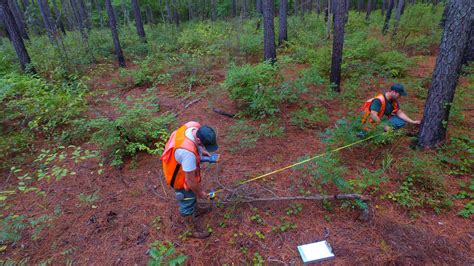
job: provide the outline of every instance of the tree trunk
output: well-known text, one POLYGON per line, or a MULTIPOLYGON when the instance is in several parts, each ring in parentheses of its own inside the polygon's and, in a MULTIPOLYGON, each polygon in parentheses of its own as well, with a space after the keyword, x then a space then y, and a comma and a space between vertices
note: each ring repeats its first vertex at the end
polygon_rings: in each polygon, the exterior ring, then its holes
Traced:
POLYGON ((99 16, 99 27, 102 28, 103 28, 103 22, 102 5, 101 0, 98 0, 96 3, 97 7, 97 11, 99 16))
POLYGON ((217 11, 216 0, 211 0, 211 19, 212 21, 216 21, 217 19, 217 11))
POLYGON ((177 0, 172 0, 172 2, 173 10, 172 8, 173 14, 173 20, 177 27, 178 26, 179 26, 180 21, 179 18, 178 7, 176 1, 177 0))
POLYGON ((381 7, 381 13, 382 17, 385 15, 386 3, 387 0, 382 0, 381 7))
MULTIPOLYGON (((150 5, 147 5, 145 9, 145 11, 147 19, 147 23, 154 26, 155 22, 152 9, 150 5)), ((191 20, 191 18, 188 19, 191 20)))
POLYGON ((334 89, 336 92, 340 92, 341 72, 342 55, 343 51, 344 33, 344 28, 345 6, 345 0, 334 0, 333 2, 335 11, 334 26, 334 30, 333 47, 332 54, 331 71, 330 78, 331 84, 335 86, 334 89))
POLYGON ((44 25, 47 32, 48 37, 53 45, 56 45, 55 39, 56 33, 56 29, 51 19, 49 7, 47 1, 48 0, 37 0, 41 15, 43 19, 44 25))
POLYGON ((60 29, 63 34, 66 35, 66 31, 64 25, 62 21, 62 16, 63 16, 59 10, 57 5, 56 0, 52 0, 54 11, 56 19, 55 22, 56 20, 55 27, 56 25, 56 29, 58 25, 60 29))
POLYGON ((247 0, 242 0, 241 12, 241 16, 244 18, 248 18, 248 5, 247 0))
POLYGON ((269 61, 273 64, 276 60, 276 49, 275 45, 274 22, 274 4, 273 0, 262 0, 263 4, 263 15, 264 37, 264 61, 269 61))
POLYGON ((469 38, 464 55, 462 62, 462 64, 466 64, 469 62, 474 61, 474 23, 471 23, 469 38))
POLYGON ((278 45, 281 46, 284 42, 288 40, 287 31, 287 16, 288 0, 280 0, 279 13, 279 32, 278 45))
POLYGON ((385 36, 388 30, 391 16, 394 5, 394 0, 389 0, 388 8, 387 9, 386 16, 384 24, 382 31, 382 34, 385 36))
POLYGON ((167 14, 167 20, 168 22, 172 22, 172 18, 173 19, 171 7, 169 1, 171 0, 166 0, 165 5, 166 10, 167 14))
POLYGON ((73 29, 75 25, 75 21, 71 5, 70 6, 70 1, 65 0, 61 0, 61 11, 66 19, 66 25, 68 29, 73 29))
POLYGON ((298 0, 294 0, 294 16, 296 17, 298 14, 298 3, 299 5, 298 0))
POLYGON ((28 71, 33 73, 35 72, 34 68, 27 69, 28 65, 32 63, 29 55, 26 49, 22 38, 18 29, 13 15, 8 4, 8 0, 0 0, 0 17, 2 17, 5 23, 5 25, 16 53, 19 59, 21 68, 24 71, 28 71))
POLYGON ((393 35, 394 37, 397 33, 398 27, 400 20, 401 15, 402 13, 402 9, 404 4, 404 0, 398 0, 398 3, 396 17, 394 25, 393 35))
POLYGON ((335 0, 328 0, 328 5, 326 15, 327 13, 327 39, 330 39, 331 34, 331 30, 332 14, 332 4, 333 4, 335 0))
POLYGON ((261 15, 263 14, 262 5, 262 0, 256 0, 256 10, 257 14, 261 15))
POLYGON ((84 0, 78 0, 79 2, 79 11, 81 15, 83 22, 88 30, 91 30, 92 27, 89 14, 88 13, 84 0))
POLYGON ((462 64, 462 59, 468 42, 470 29, 474 19, 474 2, 471 0, 451 0, 449 3, 449 8, 446 22, 440 46, 440 50, 432 78, 432 82, 428 94, 424 110, 424 117, 421 125, 418 144, 422 147, 428 148, 437 146, 445 141, 447 129, 450 108, 452 104, 459 75, 462 64))
POLYGON ((321 0, 317 0, 317 11, 318 21, 320 16, 321 10, 321 0))
POLYGON ((111 2, 111 0, 105 0, 106 6, 107 11, 109 19, 109 24, 112 34, 113 41, 114 43, 115 51, 119 64, 120 67, 124 67, 126 66, 120 43, 116 25, 116 20, 115 16, 111 2))
POLYGON ((28 35, 24 17, 17 4, 16 0, 11 0, 7 1, 9 2, 10 9, 14 17, 17 28, 19 31, 22 38, 26 40, 29 40, 29 36, 28 35))
POLYGON ((237 5, 236 0, 231 0, 231 13, 232 17, 236 17, 237 15, 237 5))
POLYGON ((370 20, 371 8, 372 8, 371 5, 372 0, 367 0, 367 7, 365 20, 368 21, 370 20))
POLYGON ((145 31, 143 25, 140 8, 139 5, 138 0, 132 0, 132 6, 134 14, 136 28, 138 35, 142 41, 146 43, 146 38, 145 31))

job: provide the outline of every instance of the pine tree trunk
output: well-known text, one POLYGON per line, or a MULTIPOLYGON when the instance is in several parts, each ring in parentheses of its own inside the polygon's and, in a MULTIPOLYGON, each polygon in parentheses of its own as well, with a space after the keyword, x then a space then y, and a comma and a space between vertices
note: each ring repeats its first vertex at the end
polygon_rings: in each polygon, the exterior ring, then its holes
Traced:
POLYGON ((217 11, 216 0, 211 0, 211 19, 212 21, 216 21, 217 19, 217 11))
POLYGON ((73 29, 75 26, 75 22, 74 16, 71 5, 70 6, 70 1, 66 0, 61 0, 61 10, 64 15, 65 19, 66 17, 67 28, 69 29, 73 29))
POLYGON ((56 30, 53 23, 52 22, 50 14, 49 6, 48 5, 47 0, 37 0, 41 15, 43 19, 44 25, 47 32, 48 37, 53 45, 56 45, 55 38, 56 34, 56 30))
POLYGON ((190 21, 193 20, 194 15, 193 10, 193 5, 192 0, 188 0, 187 4, 188 8, 188 18, 190 21))
MULTIPOLYGON (((8 0, 0 0, 0 17, 2 17, 14 48, 17 55, 19 59, 21 68, 24 71, 26 71, 29 64, 31 64, 31 60, 29 55, 26 49, 22 38, 18 29, 13 15, 8 4, 8 0)), ((29 68, 28 71, 33 73, 35 72, 34 68, 29 68)))
POLYGON ((287 16, 288 0, 280 0, 279 13, 279 30, 278 45, 281 46, 284 42, 288 40, 287 29, 287 16))
POLYGON ((387 9, 386 16, 383 28, 382 30, 382 34, 385 36, 389 28, 390 20, 392 12, 394 5, 394 0, 389 0, 388 8, 387 9))
POLYGON ((398 27, 400 20, 401 15, 402 13, 402 9, 404 4, 404 0, 398 0, 398 3, 396 17, 394 25, 393 35, 394 37, 397 33, 398 27))
POLYGON ((445 141, 451 104, 452 104, 462 64, 462 60, 469 38, 469 34, 471 26, 474 20, 474 2, 471 0, 450 0, 446 23, 440 46, 440 50, 432 78, 432 82, 428 94, 424 110, 424 116, 418 138, 418 144, 422 147, 429 148, 437 146, 445 141))
POLYGON ((19 31, 22 38, 26 40, 29 40, 29 37, 27 31, 26 25, 24 22, 24 17, 17 4, 16 0, 11 0, 7 1, 9 2, 10 9, 14 17, 17 28, 19 31))
POLYGON ((125 61, 121 47, 117 30, 116 21, 115 15, 113 9, 111 2, 111 0, 105 0, 106 6, 107 11, 109 19, 109 24, 112 34, 113 41, 114 43, 115 51, 119 64, 120 67, 124 67, 126 66, 125 61))
POLYGON ((256 0, 256 10, 257 14, 263 15, 261 14, 263 14, 262 7, 262 0, 256 0))
POLYGON ((333 5, 335 0, 328 0, 327 15, 327 39, 330 39, 331 33, 332 14, 332 5, 333 5))
POLYGON ((176 1, 177 0, 172 0, 173 12, 173 20, 177 27, 178 26, 179 26, 180 21, 179 17, 178 8, 176 1))
POLYGON ((231 13, 232 17, 236 17, 237 15, 237 5, 236 0, 231 0, 231 13))
POLYGON ((386 3, 387 0, 382 0, 381 7, 381 13, 382 17, 385 15, 386 3))
POLYGON ((103 22, 102 5, 101 0, 98 0, 96 3, 98 15, 99 17, 99 28, 102 29, 103 27, 103 22))
POLYGON ((146 36, 143 24, 142 19, 141 13, 139 5, 138 0, 132 0, 132 6, 134 14, 135 22, 137 33, 141 40, 146 43, 146 36))
POLYGON ((367 0, 367 7, 365 20, 368 21, 370 20, 371 8, 372 0, 367 0))
POLYGON ((79 2, 79 11, 81 15, 83 22, 88 30, 91 30, 92 27, 90 17, 87 10, 84 0, 78 0, 79 2))
POLYGON ((248 5, 247 0, 242 0, 241 12, 241 16, 244 18, 248 18, 248 5))
POLYGON ((333 45, 332 56, 331 69, 330 80, 334 87, 334 91, 340 92, 341 72, 342 55, 343 51, 344 33, 344 25, 345 9, 345 0, 335 0, 333 1, 335 13, 334 24, 334 30, 333 45))
POLYGON ((469 38, 465 52, 463 57, 462 64, 466 64, 469 62, 474 61, 474 23, 471 23, 469 38))
POLYGON ((52 0, 54 11, 56 19, 56 26, 59 26, 60 29, 63 34, 66 35, 66 31, 64 25, 62 21, 62 16, 63 16, 60 12, 57 5, 56 0, 52 0))
POLYGON ((299 5, 298 0, 294 0, 294 16, 296 17, 298 14, 298 3, 299 5))
POLYGON ((167 20, 168 22, 172 22, 172 18, 173 19, 171 7, 169 1, 171 0, 166 0, 165 5, 166 10, 167 14, 167 20))
POLYGON ((269 61, 273 63, 276 61, 275 33, 274 32, 274 5, 273 0, 262 0, 263 4, 263 15, 264 37, 264 61, 269 61))
POLYGON ((317 11, 318 21, 320 16, 321 10, 321 0, 317 0, 317 11))
MULTIPOLYGON (((154 26, 155 22, 152 9, 150 5, 147 5, 145 9, 145 11, 147 18, 147 23, 154 26)), ((191 18, 188 19, 191 20, 191 18)))

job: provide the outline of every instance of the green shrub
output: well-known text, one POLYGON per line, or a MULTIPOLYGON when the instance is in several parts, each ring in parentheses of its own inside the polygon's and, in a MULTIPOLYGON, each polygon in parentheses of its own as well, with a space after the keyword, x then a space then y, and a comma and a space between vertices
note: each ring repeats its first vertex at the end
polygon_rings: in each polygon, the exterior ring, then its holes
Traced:
POLYGON ((239 44, 240 49, 245 55, 250 56, 257 56, 262 53, 263 45, 263 35, 261 34, 255 35, 255 33, 247 33, 245 32, 241 34, 240 33, 239 44))
POLYGON ((281 97, 277 93, 276 87, 281 78, 277 66, 267 63, 261 63, 253 66, 249 65, 238 66, 232 65, 228 72, 223 85, 228 89, 231 99, 237 101, 240 107, 242 107, 244 112, 249 114, 256 118, 261 118, 272 115, 279 110, 277 104, 281 101, 281 97))
POLYGON ((132 99, 128 99, 128 102, 118 102, 117 104, 119 115, 116 119, 101 117, 89 121, 82 119, 74 121, 74 131, 70 131, 62 137, 66 140, 74 140, 86 136, 92 132, 91 140, 101 146, 103 150, 107 151, 111 160, 111 165, 122 165, 124 157, 133 157, 140 151, 145 151, 151 154, 158 154, 162 152, 165 144, 169 136, 169 126, 174 119, 173 115, 165 115, 155 116, 155 113, 159 111, 158 105, 150 102, 154 100, 145 98, 142 102, 137 99, 134 104, 132 99))
POLYGON ((375 56, 374 61, 378 65, 378 69, 382 75, 389 77, 403 77, 408 69, 411 65, 412 61, 406 57, 406 55, 397 51, 389 51, 380 53, 375 56))
POLYGON ((450 207, 452 204, 452 198, 445 188, 444 182, 443 171, 436 160, 432 160, 432 156, 428 154, 424 156, 420 154, 415 154, 412 156, 407 156, 397 163, 397 170, 405 176, 398 191, 388 194, 388 197, 402 206, 410 209, 418 207, 431 207, 438 213, 440 213, 442 209, 450 207))

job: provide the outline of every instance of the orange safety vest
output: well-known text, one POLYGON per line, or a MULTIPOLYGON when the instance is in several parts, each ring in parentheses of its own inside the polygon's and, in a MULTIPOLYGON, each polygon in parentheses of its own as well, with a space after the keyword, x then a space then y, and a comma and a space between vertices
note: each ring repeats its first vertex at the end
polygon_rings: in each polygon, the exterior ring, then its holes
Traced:
POLYGON ((178 163, 175 158, 175 150, 179 148, 188 150, 193 153, 196 157, 196 177, 199 184, 201 182, 200 167, 200 157, 198 149, 195 143, 190 139, 186 137, 185 132, 188 128, 193 128, 198 129, 202 126, 199 123, 190 121, 176 130, 172 133, 170 138, 166 144, 164 151, 160 158, 162 162, 163 166, 163 170, 166 181, 168 185, 175 189, 181 189, 190 190, 185 180, 185 173, 182 169, 181 164, 178 163))
MULTIPOLYGON (((384 95, 383 94, 379 94, 372 98, 368 100, 367 100, 361 108, 361 110, 365 112, 361 121, 362 125, 367 123, 371 124, 373 129, 375 126, 375 124, 373 120, 370 116, 371 111, 370 110, 370 106, 373 100, 378 99, 381 101, 381 106, 380 110, 377 114, 377 116, 381 119, 383 116, 385 112, 386 104, 386 100, 384 95)), ((387 116, 389 118, 396 113, 399 109, 397 101, 393 100, 391 102, 393 106, 393 110, 391 114, 387 116)), ((368 130, 368 128, 364 125, 364 129, 368 130)))

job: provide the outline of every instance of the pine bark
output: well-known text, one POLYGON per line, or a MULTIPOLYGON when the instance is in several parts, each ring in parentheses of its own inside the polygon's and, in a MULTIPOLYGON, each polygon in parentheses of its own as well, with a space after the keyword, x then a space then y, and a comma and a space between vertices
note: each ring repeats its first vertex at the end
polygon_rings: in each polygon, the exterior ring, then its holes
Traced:
MULTIPOLYGON (((29 55, 27 51, 22 38, 18 29, 13 15, 8 4, 8 0, 0 0, 0 17, 2 17, 14 48, 20 62, 21 69, 26 72, 28 64, 31 64, 31 60, 29 55)), ((33 73, 35 72, 34 68, 29 68, 28 71, 33 73)))
POLYGON ((172 8, 173 17, 173 21, 178 27, 180 22, 179 16, 178 9, 178 7, 176 1, 177 0, 172 0, 172 4, 173 10, 172 8))
POLYGON ((143 24, 141 13, 139 5, 138 0, 132 0, 132 7, 133 9, 135 22, 137 33, 141 40, 146 43, 146 36, 143 24))
POLYGON ((398 3, 396 17, 394 25, 393 34, 394 37, 397 33, 398 28, 402 12, 402 11, 404 4, 404 0, 398 0, 398 3))
POLYGON ((469 62, 474 61, 474 23, 471 23, 469 38, 464 55, 462 62, 462 64, 466 64, 469 62))
POLYGON ((116 54, 119 64, 120 67, 124 67, 126 66, 125 61, 121 47, 117 30, 117 25, 115 16, 111 2, 111 0, 105 0, 106 6, 107 11, 109 19, 109 24, 111 31, 116 54))
POLYGON ((394 0, 389 0, 388 7, 387 9, 386 16, 384 24, 382 31, 382 33, 384 36, 387 32, 389 28, 389 25, 392 12, 394 5, 394 0))
POLYGON ((47 1, 48 0, 37 0, 41 15, 43 19, 45 29, 46 29, 48 37, 49 38, 51 43, 55 45, 56 44, 55 39, 56 33, 56 29, 54 24, 52 21, 49 8, 47 1))
POLYGON ((443 35, 440 46, 440 50, 432 78, 432 82, 428 92, 428 97, 425 104, 424 114, 418 138, 418 144, 422 147, 429 148, 437 146, 445 141, 447 130, 450 109, 454 96, 462 64, 462 59, 469 40, 469 35, 470 29, 474 20, 474 2, 471 0, 452 0, 448 3, 449 7, 443 35))
POLYGON ((273 0, 262 0, 263 4, 263 15, 264 37, 264 61, 269 61, 273 63, 276 61, 275 33, 274 32, 274 5, 273 0))
POLYGON ((211 19, 212 21, 216 21, 217 19, 217 7, 216 0, 211 0, 211 19))
POLYGON ((257 14, 263 15, 261 14, 263 14, 262 7, 262 0, 256 0, 256 10, 257 14))
POLYGON ((237 15, 237 5, 236 0, 231 0, 231 15, 232 17, 236 17, 237 15))
POLYGON ((344 37, 344 33, 345 5, 345 0, 334 0, 333 3, 335 12, 334 25, 334 30, 333 45, 332 56, 331 69, 330 80, 333 85, 336 92, 340 92, 341 74, 341 68, 343 48, 344 37))
POLYGON ((279 28, 278 45, 281 46, 282 44, 288 40, 287 27, 287 16, 288 0, 280 0, 279 13, 279 28))
POLYGON ((25 21, 23 14, 19 8, 17 4, 16 0, 11 0, 7 1, 9 2, 10 9, 14 17, 15 21, 16 24, 22 38, 26 40, 29 40, 29 37, 27 31, 26 25, 24 21, 25 21))
POLYGON ((367 0, 367 7, 365 20, 368 21, 370 20, 370 16, 372 7, 371 4, 372 6, 372 0, 367 0))
POLYGON ((58 25, 61 31, 64 35, 66 35, 66 31, 64 25, 62 21, 62 18, 63 16, 59 10, 57 5, 56 0, 52 0, 54 11, 54 12, 56 19, 55 18, 56 22, 55 24, 58 25))

